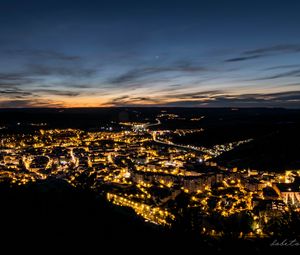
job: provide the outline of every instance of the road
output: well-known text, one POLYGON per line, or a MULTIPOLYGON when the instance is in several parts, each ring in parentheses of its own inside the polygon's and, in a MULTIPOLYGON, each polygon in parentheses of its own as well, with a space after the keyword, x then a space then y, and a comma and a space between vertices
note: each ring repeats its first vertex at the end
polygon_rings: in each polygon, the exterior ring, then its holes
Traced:
POLYGON ((203 152, 202 149, 198 149, 198 148, 187 145, 188 146, 176 144, 172 142, 168 141, 169 142, 164 142, 160 140, 157 139, 156 136, 157 131, 152 131, 152 135, 153 141, 158 143, 167 145, 172 146, 174 146, 186 149, 193 150, 200 152, 204 153, 203 152))
POLYGON ((161 124, 161 122, 157 117, 156 120, 158 122, 155 123, 145 124, 145 128, 152 126, 159 125, 161 124))

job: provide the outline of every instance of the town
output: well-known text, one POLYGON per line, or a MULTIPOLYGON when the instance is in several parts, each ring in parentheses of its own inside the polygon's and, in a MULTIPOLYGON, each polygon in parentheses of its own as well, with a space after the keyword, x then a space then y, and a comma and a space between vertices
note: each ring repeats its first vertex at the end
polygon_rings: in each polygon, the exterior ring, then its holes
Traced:
MULTIPOLYGON (((118 206, 131 208, 147 222, 167 228, 177 228, 209 236, 221 236, 230 231, 239 237, 253 238, 257 237, 272 236, 277 229, 278 222, 288 221, 300 213, 300 170, 286 170, 281 172, 263 171, 218 165, 214 160, 219 155, 251 140, 242 140, 208 147, 177 144, 172 141, 172 134, 183 136, 188 133, 203 132, 203 129, 192 129, 160 130, 161 119, 179 117, 175 115, 161 114, 156 117, 155 122, 121 122, 115 127, 104 127, 97 131, 89 131, 78 129, 45 129, 46 123, 35 124, 39 129, 29 134, 0 134, 0 181, 8 180, 13 185, 24 185, 49 178, 63 179, 75 187, 84 186, 105 197, 110 202, 118 206), (238 221, 244 222, 235 229, 231 229, 228 223, 238 221)), ((201 116, 196 121, 205 117, 201 116)))

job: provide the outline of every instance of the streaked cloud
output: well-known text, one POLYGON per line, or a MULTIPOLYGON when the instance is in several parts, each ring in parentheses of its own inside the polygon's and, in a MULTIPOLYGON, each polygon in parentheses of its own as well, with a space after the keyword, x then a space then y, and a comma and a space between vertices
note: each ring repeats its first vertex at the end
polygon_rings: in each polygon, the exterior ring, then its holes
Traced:
POLYGON ((121 84, 135 82, 146 77, 157 75, 164 73, 175 73, 173 72, 190 74, 193 73, 198 73, 203 72, 208 70, 205 67, 201 66, 194 66, 190 65, 186 64, 188 65, 179 65, 171 66, 173 65, 167 66, 157 67, 151 66, 143 68, 138 68, 130 70, 125 73, 111 79, 107 82, 114 84, 121 84))
POLYGON ((282 72, 275 74, 263 77, 260 77, 252 79, 252 80, 256 81, 263 80, 269 80, 283 78, 300 77, 300 69, 295 69, 297 70, 285 71, 287 72, 282 72))
POLYGON ((76 61, 80 61, 82 58, 79 56, 65 54, 65 53, 53 50, 46 50, 28 49, 8 49, 3 52, 11 57, 20 57, 44 59, 50 60, 61 61, 68 61, 66 62, 72 61, 70 62, 76 61))
POLYGON ((38 108, 51 107, 56 108, 64 107, 64 105, 63 103, 56 100, 55 101, 43 99, 17 99, 13 100, 1 100, 0 103, 0 107, 3 108, 27 108, 40 107, 38 108))
POLYGON ((262 54, 276 54, 287 53, 300 52, 300 44, 282 44, 280 45, 275 45, 267 47, 252 49, 253 50, 248 50, 244 52, 245 55, 262 54))
POLYGON ((267 47, 253 49, 244 51, 239 54, 239 56, 232 58, 226 59, 225 62, 238 62, 267 57, 277 55, 289 53, 296 53, 300 52, 300 45, 298 44, 284 44, 280 45, 275 45, 267 47))
POLYGON ((255 59, 262 57, 264 55, 253 55, 251 56, 243 56, 227 59, 226 58, 225 62, 237 62, 244 61, 248 60, 255 59))

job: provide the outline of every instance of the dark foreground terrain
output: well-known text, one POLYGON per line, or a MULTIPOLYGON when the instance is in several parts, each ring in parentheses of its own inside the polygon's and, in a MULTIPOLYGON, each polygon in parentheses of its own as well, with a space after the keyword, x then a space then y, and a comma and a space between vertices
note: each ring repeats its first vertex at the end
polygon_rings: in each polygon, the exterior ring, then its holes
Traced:
POLYGON ((114 254, 118 253, 141 254, 145 252, 171 254, 207 254, 223 254, 227 252, 234 254, 246 253, 261 254, 267 251, 281 250, 290 252, 297 251, 297 247, 271 247, 270 243, 274 240, 262 240, 218 239, 210 239, 189 233, 183 233, 179 231, 162 229, 153 225, 146 224, 129 210, 117 208, 89 191, 74 188, 64 181, 58 180, 47 180, 21 187, 13 187, 8 183, 1 183, 0 188, 1 196, 0 200, 1 206, 1 249, 6 251, 10 254, 26 253, 33 254, 107 254, 107 252, 114 254))

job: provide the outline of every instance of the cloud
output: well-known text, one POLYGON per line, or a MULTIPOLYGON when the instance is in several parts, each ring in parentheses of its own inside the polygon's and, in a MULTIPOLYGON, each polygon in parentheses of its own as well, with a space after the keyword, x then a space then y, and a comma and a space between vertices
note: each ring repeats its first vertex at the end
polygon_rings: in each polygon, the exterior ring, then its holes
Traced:
POLYGON ((81 57, 79 56, 72 55, 68 55, 64 53, 56 51, 50 50, 45 50, 25 49, 15 49, 13 50, 6 50, 5 53, 11 56, 20 56, 31 57, 48 60, 65 61, 77 61, 81 60, 81 57))
POLYGON ((45 89, 25 90, 23 90, 19 88, 12 88, 8 89, 1 89, 0 92, 0 99, 4 97, 6 99, 15 99, 34 98, 38 98, 46 96, 54 96, 71 97, 75 97, 81 95, 81 93, 77 91, 70 91, 60 90, 48 89, 50 90, 45 89))
POLYGON ((206 71, 208 70, 204 67, 200 66, 194 66, 186 64, 187 65, 178 65, 162 67, 149 67, 132 69, 125 73, 111 79, 108 82, 112 84, 120 84, 133 82, 138 81, 141 79, 146 78, 153 75, 164 73, 178 72, 181 73, 196 73, 206 71))
POLYGON ((171 95, 154 99, 150 97, 131 97, 127 95, 123 97, 116 98, 107 104, 111 106, 138 106, 142 107, 146 106, 169 107, 259 107, 276 107, 299 108, 300 102, 300 91, 294 91, 274 93, 256 94, 248 94, 236 95, 215 90, 217 91, 196 92, 194 93, 187 93, 181 96, 171 95))
POLYGON ((277 74, 272 75, 259 78, 251 79, 251 81, 267 80, 283 78, 290 77, 300 77, 300 69, 295 69, 297 70, 293 70, 286 72, 284 72, 277 74))
POLYGON ((295 53, 300 52, 300 45, 298 44, 282 44, 280 45, 275 45, 268 47, 258 48, 241 52, 239 56, 232 58, 224 60, 224 62, 238 62, 261 58, 280 54, 291 53, 295 53))
POLYGON ((226 59, 225 62, 237 62, 244 61, 248 60, 255 59, 262 57, 264 55, 254 55, 252 56, 243 56, 234 58, 226 59))
MULTIPOLYGON (((152 96, 137 96, 125 95, 113 98, 111 101, 107 102, 104 106, 135 106, 142 107, 146 106, 165 107, 276 107, 299 108, 300 102, 300 91, 294 91, 273 93, 264 93, 243 94, 239 95, 227 93, 223 91, 209 91, 203 92, 187 93, 179 97, 175 95, 159 96, 158 97, 152 96)), ((45 97, 35 97, 34 93, 33 95, 26 94, 28 98, 16 97, 7 99, 7 97, 0 99, 0 107, 8 108, 19 107, 64 107, 64 103, 56 99, 55 100, 45 99, 45 97)), ((44 93, 64 95, 64 92, 48 91, 44 91, 44 93)), ((5 91, 6 95, 12 93, 21 93, 23 92, 5 91)), ((75 95, 66 95, 67 96, 77 96, 75 95)))
POLYGON ((88 84, 88 79, 93 78, 97 71, 96 69, 90 68, 86 68, 78 66, 46 65, 27 65, 23 70, 18 72, 14 72, 0 73, 0 90, 7 89, 18 89, 29 90, 33 87, 39 88, 40 86, 54 88, 59 87, 83 89, 86 88, 91 88, 92 86, 88 84), (77 84, 84 80, 85 84, 77 84))
POLYGON ((14 100, 6 100, 0 101, 0 108, 45 108, 51 107, 55 108, 55 107, 59 108, 64 106, 62 102, 52 101, 53 100, 48 100, 42 99, 44 100, 38 99, 16 99, 14 100))
POLYGON ((270 67, 263 69, 265 71, 272 70, 283 69, 287 69, 300 67, 300 64, 293 64, 289 65, 281 65, 270 67))
POLYGON ((124 95, 124 96, 117 97, 107 102, 106 101, 106 105, 113 106, 132 106, 142 104, 157 104, 161 103, 161 98, 147 97, 132 96, 128 95, 124 95))
POLYGON ((221 95, 205 99, 207 100, 196 100, 174 101, 166 104, 166 106, 177 106, 210 107, 271 107, 278 107, 299 108, 300 102, 300 91, 290 91, 286 92, 263 94, 254 94, 232 95, 229 94, 225 95, 221 95))
POLYGON ((142 101, 151 101, 155 100, 148 97, 134 97, 130 99, 133 99, 131 100, 142 101))
POLYGON ((125 103, 129 98, 130 100, 130 96, 129 95, 126 95, 122 96, 116 97, 112 99, 108 102, 107 101, 107 105, 119 105, 125 103))
POLYGON ((68 91, 60 90, 48 89, 50 90, 42 89, 37 89, 39 90, 35 90, 35 94, 40 95, 40 94, 45 95, 54 95, 58 96, 75 97, 81 95, 81 93, 77 91, 68 91))
POLYGON ((185 100, 193 100, 197 101, 197 99, 203 101, 214 98, 216 96, 224 94, 224 91, 220 90, 208 90, 210 91, 205 91, 185 93, 169 93, 165 95, 154 94, 151 96, 137 96, 125 95, 118 97, 114 98, 105 104, 115 106, 124 106, 145 105, 149 105, 149 104, 153 106, 158 105, 156 106, 164 105, 164 103, 174 99, 182 101, 185 100))
POLYGON ((172 98, 187 99, 196 99, 211 98, 217 96, 217 95, 221 95, 225 93, 223 90, 209 90, 207 91, 192 92, 188 93, 172 94, 167 95, 168 98, 172 98))
POLYGON ((77 66, 62 66, 42 65, 28 65, 27 75, 32 76, 47 76, 51 75, 62 76, 83 77, 85 77, 84 78, 93 76, 96 73, 96 69, 79 67, 77 66))
POLYGON ((276 45, 268 47, 254 49, 252 50, 245 51, 244 54, 248 55, 257 54, 268 54, 273 53, 271 54, 278 53, 283 53, 296 52, 300 52, 300 45, 298 44, 284 44, 280 45, 276 45))
POLYGON ((285 100, 289 101, 294 100, 299 100, 300 103, 300 91, 287 91, 289 92, 285 92, 275 93, 268 94, 265 96, 268 96, 276 100, 285 100))
POLYGON ((24 91, 16 88, 13 88, 9 89, 4 89, 0 90, 0 95, 2 95, 6 97, 13 98, 22 98, 30 96, 32 96, 32 93, 27 91, 24 91))
POLYGON ((33 78, 28 76, 28 74, 21 72, 19 73, 0 73, 0 88, 8 88, 29 84, 34 82, 36 80, 33 78))
POLYGON ((88 83, 88 79, 94 77, 98 70, 98 68, 88 67, 81 57, 68 55, 63 53, 49 50, 17 50, 8 50, 4 51, 16 64, 16 71, 0 72, 0 88, 23 87, 29 88, 33 86, 57 86, 56 82, 60 82, 59 86, 68 87, 72 87, 81 82, 86 84, 88 83), (82 82, 83 78, 86 81, 82 82), (22 65, 19 64, 21 61, 22 65), (75 81, 71 83, 72 80, 75 81))

